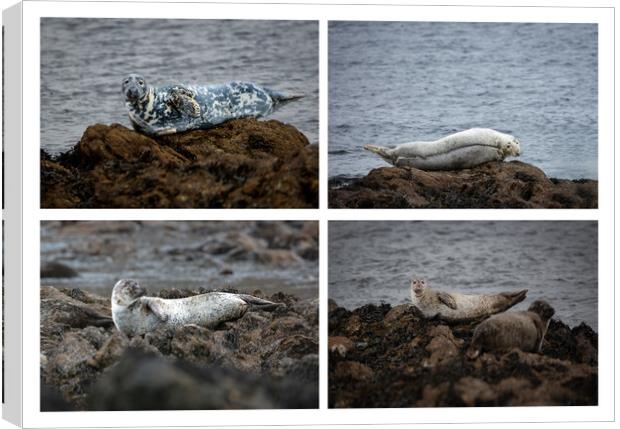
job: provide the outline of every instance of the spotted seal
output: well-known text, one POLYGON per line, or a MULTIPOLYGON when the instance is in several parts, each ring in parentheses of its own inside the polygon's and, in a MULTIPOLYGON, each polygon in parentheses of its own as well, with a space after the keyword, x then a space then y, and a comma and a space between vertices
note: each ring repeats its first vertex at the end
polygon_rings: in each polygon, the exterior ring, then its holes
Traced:
POLYGON ((301 98, 301 95, 291 95, 260 87, 253 83, 236 81, 218 85, 184 85, 178 84, 156 87, 149 85, 141 75, 131 73, 123 80, 122 91, 130 120, 135 130, 148 135, 163 135, 198 129, 206 129, 235 118, 258 117, 266 116, 285 103, 301 98))
POLYGON ((472 322, 481 320, 490 316, 504 311, 524 300, 528 290, 523 290, 516 292, 505 292, 489 295, 470 295, 437 291, 430 289, 424 280, 414 279, 410 283, 412 304, 427 318, 436 318, 451 323, 472 322))
POLYGON ((111 299, 113 321, 118 330, 129 336, 141 335, 163 326, 171 328, 192 324, 208 327, 213 327, 223 322, 240 318, 249 310, 258 309, 270 310, 283 304, 275 303, 249 295, 219 292, 214 292, 178 299, 166 299, 145 296, 147 291, 139 285, 137 281, 128 279, 122 279, 117 282, 113 289, 111 299))
POLYGON ((515 348, 528 352, 540 353, 542 349, 542 344, 552 316, 555 314, 555 310, 544 300, 535 300, 527 311, 509 312, 495 315, 484 321, 475 328, 471 342, 466 354, 470 359, 474 359, 483 351, 494 351, 505 352, 515 348))
POLYGON ((517 156, 521 154, 520 141, 513 136, 490 129, 480 128, 474 128, 452 134, 435 141, 418 141, 406 143, 390 148, 371 145, 364 145, 365 149, 377 154, 389 163, 397 167, 412 167, 423 170, 453 170, 469 168, 491 161, 501 161, 510 156, 517 156))

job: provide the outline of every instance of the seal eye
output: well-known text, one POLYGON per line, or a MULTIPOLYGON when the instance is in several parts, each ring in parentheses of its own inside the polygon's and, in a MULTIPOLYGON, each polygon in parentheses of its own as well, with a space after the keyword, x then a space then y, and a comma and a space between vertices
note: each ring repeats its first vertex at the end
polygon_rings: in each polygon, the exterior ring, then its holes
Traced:
POLYGON ((140 86, 141 84, 141 87, 144 83, 144 81, 143 80, 139 80, 138 82, 140 86))
POLYGON ((129 79, 126 79, 124 82, 124 84, 128 84, 129 83, 129 79))

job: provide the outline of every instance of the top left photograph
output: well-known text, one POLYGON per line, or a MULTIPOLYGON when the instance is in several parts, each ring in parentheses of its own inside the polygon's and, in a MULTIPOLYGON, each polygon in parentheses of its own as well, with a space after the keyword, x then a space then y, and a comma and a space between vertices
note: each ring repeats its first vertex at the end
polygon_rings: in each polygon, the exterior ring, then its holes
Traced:
POLYGON ((41 208, 318 208, 319 181, 318 170, 319 154, 319 21, 172 19, 41 18, 40 90, 40 152, 41 208))

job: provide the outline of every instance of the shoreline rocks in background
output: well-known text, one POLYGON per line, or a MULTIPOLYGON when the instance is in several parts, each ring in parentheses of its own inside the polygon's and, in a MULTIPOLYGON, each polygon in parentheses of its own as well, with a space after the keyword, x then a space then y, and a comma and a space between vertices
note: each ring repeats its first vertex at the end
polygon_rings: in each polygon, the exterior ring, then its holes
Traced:
MULTIPOLYGON (((249 312, 237 320, 225 323, 215 329, 189 325, 171 331, 163 329, 133 338, 127 338, 117 331, 110 318, 110 299, 77 289, 62 289, 49 286, 41 288, 41 345, 42 409, 52 410, 61 407, 77 410, 265 408, 318 408, 318 300, 302 300, 281 292, 268 297, 256 290, 256 296, 287 304, 271 312, 257 311, 249 312)), ((182 298, 206 291, 162 290, 158 296, 169 298, 182 298)))
POLYGON ((243 208, 318 208, 318 147, 310 144, 305 136, 292 126, 273 120, 237 119, 208 130, 199 130, 154 138, 145 136, 118 124, 108 125, 96 124, 87 128, 78 144, 72 150, 53 157, 41 151, 41 207, 46 208, 243 208))
POLYGON ((416 169, 404 169, 393 167, 383 167, 371 170, 366 176, 343 185, 332 181, 329 187, 329 207, 334 208, 596 208, 598 204, 598 181, 585 179, 569 180, 548 178, 543 171, 531 165, 518 161, 509 162, 490 162, 474 168, 454 171, 424 171, 416 169))
POLYGON ((469 360, 464 355, 476 325, 460 325, 448 326, 438 321, 419 318, 413 306, 406 304, 392 307, 388 304, 368 305, 349 311, 331 301, 329 313, 329 406, 337 408, 452 407, 471 406, 582 405, 598 405, 598 335, 584 323, 572 329, 560 321, 552 320, 544 342, 542 354, 526 353, 516 349, 504 354, 485 353, 475 360, 469 360))

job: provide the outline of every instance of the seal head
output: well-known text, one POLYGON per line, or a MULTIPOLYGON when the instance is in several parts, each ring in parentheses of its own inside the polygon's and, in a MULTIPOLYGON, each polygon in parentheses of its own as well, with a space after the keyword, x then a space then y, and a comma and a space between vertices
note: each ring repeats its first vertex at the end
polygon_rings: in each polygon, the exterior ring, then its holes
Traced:
POLYGON ((140 101, 144 99, 148 92, 148 87, 144 78, 144 77, 138 74, 130 74, 123 80, 122 87, 122 92, 125 97, 126 101, 135 103, 140 101))

